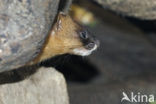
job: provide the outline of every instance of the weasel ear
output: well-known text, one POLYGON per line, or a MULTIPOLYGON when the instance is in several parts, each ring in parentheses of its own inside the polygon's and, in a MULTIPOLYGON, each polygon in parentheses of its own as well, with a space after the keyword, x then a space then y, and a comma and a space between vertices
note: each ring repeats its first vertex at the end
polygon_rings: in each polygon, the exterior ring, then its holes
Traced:
POLYGON ((60 12, 58 15, 57 23, 59 20, 61 20, 67 17, 67 16, 64 12, 60 12))
POLYGON ((65 16, 63 17, 68 16, 63 12, 59 12, 59 16, 65 16))
POLYGON ((58 15, 57 22, 58 25, 60 25, 60 21, 63 21, 67 16, 64 12, 60 12, 58 15))
POLYGON ((62 27, 62 21, 65 21, 67 16, 64 12, 60 12, 58 15, 57 22, 56 27, 57 25, 57 30, 60 30, 62 27))

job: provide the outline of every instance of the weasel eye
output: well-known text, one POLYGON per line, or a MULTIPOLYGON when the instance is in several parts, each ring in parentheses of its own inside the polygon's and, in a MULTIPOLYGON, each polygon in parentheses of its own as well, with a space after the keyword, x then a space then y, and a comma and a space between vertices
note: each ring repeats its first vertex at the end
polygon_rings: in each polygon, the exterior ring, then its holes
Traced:
POLYGON ((88 37, 88 35, 86 31, 82 31, 84 32, 80 32, 80 37, 83 39, 87 39, 88 37))

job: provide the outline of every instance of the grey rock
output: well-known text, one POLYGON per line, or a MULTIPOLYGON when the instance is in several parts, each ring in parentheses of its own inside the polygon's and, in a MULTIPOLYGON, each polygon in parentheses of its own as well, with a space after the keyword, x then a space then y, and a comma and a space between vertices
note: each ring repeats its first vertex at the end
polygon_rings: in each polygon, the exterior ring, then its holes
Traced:
POLYGON ((124 15, 136 17, 142 19, 152 20, 156 19, 156 4, 155 0, 149 0, 151 1, 147 0, 93 0, 95 1, 102 5, 103 7, 114 11, 120 13, 124 15))
POLYGON ((66 83, 64 78, 62 74, 58 72, 53 68, 47 68, 41 67, 36 73, 24 80, 20 82, 16 83, 8 84, 4 84, 0 85, 0 104, 69 104, 68 96, 67 91, 66 83))
POLYGON ((24 65, 25 64, 36 56, 40 50, 44 41, 50 30, 57 12, 58 8, 59 0, 0 0, 0 72, 6 71, 12 69, 17 68, 24 65))

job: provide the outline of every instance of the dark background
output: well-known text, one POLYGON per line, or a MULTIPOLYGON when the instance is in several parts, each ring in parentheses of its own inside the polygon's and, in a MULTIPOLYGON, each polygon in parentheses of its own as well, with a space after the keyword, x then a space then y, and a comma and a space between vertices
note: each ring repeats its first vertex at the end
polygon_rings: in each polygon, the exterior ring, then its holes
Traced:
MULTIPOLYGON (((139 92, 142 94, 156 94, 156 85, 155 81, 156 71, 156 21, 149 21, 141 20, 134 18, 122 16, 118 14, 106 10, 102 8, 98 5, 93 2, 93 3, 89 5, 94 5, 94 7, 88 8, 87 7, 88 4, 81 4, 86 8, 91 10, 99 21, 94 27, 86 26, 86 28, 100 40, 100 46, 97 51, 90 56, 86 57, 82 57, 69 55, 65 55, 54 58, 46 62, 46 66, 54 66, 58 70, 64 74, 68 83, 68 88, 70 99, 71 104, 121 104, 122 93, 123 91, 129 94, 133 92, 137 94, 139 92)), ((128 104, 128 102, 124 102, 124 104, 128 104)))

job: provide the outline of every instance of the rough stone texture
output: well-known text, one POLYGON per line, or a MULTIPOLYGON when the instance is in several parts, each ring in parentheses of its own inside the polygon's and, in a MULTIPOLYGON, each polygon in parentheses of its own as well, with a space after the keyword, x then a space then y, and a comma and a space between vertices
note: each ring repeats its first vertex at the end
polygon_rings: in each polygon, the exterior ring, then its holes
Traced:
POLYGON ((154 0, 93 0, 95 1, 102 5, 103 7, 114 11, 122 14, 125 15, 136 17, 142 19, 147 19, 151 20, 156 19, 156 1, 154 0))
POLYGON ((41 47, 42 44, 48 34, 51 27, 53 23, 54 18, 56 15, 58 8, 59 0, 0 0, 0 72, 9 70, 23 65, 36 56, 41 47))
POLYGON ((69 104, 67 91, 65 79, 64 79, 63 75, 56 71, 55 69, 51 68, 46 68, 42 67, 33 75, 26 79, 22 81, 17 83, 7 84, 0 85, 0 104, 69 104))

